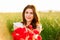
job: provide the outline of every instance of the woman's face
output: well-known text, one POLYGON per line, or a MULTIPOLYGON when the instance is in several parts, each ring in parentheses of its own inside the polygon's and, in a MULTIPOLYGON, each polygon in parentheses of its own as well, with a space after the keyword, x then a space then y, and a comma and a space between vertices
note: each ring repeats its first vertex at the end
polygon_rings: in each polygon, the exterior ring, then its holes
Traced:
POLYGON ((27 10, 26 8, 25 14, 25 18, 27 22, 31 22, 33 19, 33 10, 29 8, 27 10))

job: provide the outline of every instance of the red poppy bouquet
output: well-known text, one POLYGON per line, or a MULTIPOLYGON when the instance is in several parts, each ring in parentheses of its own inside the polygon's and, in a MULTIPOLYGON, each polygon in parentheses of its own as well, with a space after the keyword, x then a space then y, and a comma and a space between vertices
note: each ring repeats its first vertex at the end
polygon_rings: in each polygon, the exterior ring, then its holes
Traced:
POLYGON ((42 40, 42 38, 39 34, 39 31, 36 29, 31 30, 32 28, 32 24, 31 26, 30 24, 29 29, 24 27, 22 28, 18 28, 12 32, 12 36, 14 40, 42 40))

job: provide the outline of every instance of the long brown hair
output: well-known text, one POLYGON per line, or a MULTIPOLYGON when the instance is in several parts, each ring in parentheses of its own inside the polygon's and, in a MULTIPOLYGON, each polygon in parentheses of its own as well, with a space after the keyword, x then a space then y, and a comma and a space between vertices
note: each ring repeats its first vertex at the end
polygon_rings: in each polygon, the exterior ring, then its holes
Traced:
POLYGON ((33 29, 36 29, 37 26, 36 23, 40 23, 38 21, 37 13, 36 15, 36 10, 34 5, 27 5, 24 9, 22 14, 23 20, 23 24, 27 25, 25 24, 27 24, 25 17, 25 13, 26 9, 30 8, 31 9, 33 10, 33 15, 34 17, 31 23, 31 24, 33 27, 33 29))

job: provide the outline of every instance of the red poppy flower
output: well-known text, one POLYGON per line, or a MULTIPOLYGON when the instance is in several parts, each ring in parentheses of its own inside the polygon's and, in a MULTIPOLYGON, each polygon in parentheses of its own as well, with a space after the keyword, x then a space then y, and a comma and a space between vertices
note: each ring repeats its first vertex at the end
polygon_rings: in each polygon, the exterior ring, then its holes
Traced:
POLYGON ((36 34, 39 34, 39 31, 36 29, 35 29, 32 31, 36 34))
POLYGON ((28 29, 32 29, 32 25, 27 26, 30 28, 28 29))
POLYGON ((42 38, 43 37, 39 36, 38 35, 37 40, 42 40, 42 38))

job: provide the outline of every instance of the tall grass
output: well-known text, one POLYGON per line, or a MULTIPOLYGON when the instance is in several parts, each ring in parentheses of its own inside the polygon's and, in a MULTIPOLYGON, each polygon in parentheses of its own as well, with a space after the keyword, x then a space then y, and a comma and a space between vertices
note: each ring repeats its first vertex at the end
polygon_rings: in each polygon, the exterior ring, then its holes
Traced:
POLYGON ((60 38, 59 37, 60 37, 60 36, 58 37, 58 35, 60 35, 60 30, 59 29, 60 29, 60 24, 58 24, 58 22, 55 22, 58 21, 57 19, 52 19, 52 20, 50 20, 46 18, 41 18, 41 23, 42 23, 43 29, 42 33, 41 34, 43 38, 43 40, 57 40, 57 39, 60 40, 60 38), (56 20, 56 21, 55 20, 56 20), (58 38, 59 38, 59 39, 58 38))
POLYGON ((47 14, 47 16, 45 15, 44 17, 40 17, 40 21, 42 24, 43 30, 41 34, 43 39, 44 40, 60 40, 60 17, 59 19, 60 16, 57 15, 60 13, 56 13, 56 16, 53 12, 54 15, 50 14, 47 14))

